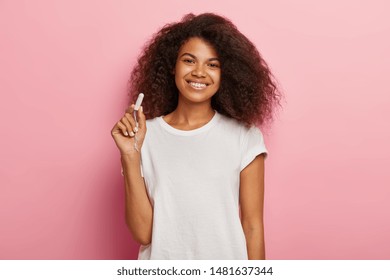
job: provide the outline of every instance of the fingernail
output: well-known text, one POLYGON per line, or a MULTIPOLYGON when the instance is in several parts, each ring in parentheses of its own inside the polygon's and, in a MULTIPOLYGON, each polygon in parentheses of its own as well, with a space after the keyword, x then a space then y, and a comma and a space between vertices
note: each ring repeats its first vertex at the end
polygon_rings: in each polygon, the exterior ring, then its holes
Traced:
POLYGON ((124 133, 125 136, 128 136, 128 132, 126 130, 124 133))
POLYGON ((136 136, 135 135, 133 131, 130 131, 130 137, 136 136))
POLYGON ((143 111, 143 107, 141 105, 139 109, 142 113, 143 111))
POLYGON ((134 129, 133 129, 136 134, 138 131, 138 127, 134 127, 134 129))

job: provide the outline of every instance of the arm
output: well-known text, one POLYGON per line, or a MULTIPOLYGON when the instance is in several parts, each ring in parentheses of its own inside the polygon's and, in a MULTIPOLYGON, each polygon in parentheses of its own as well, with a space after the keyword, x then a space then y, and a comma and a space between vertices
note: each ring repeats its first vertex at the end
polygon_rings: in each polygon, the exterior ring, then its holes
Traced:
POLYGON ((133 104, 122 118, 114 127, 111 132, 113 138, 121 154, 121 160, 125 182, 125 211, 126 223, 135 241, 143 245, 148 245, 151 241, 153 210, 146 191, 145 183, 141 175, 140 166, 140 153, 134 149, 134 134, 136 133, 138 141, 138 148, 141 149, 146 133, 146 123, 145 116, 142 111, 142 106, 138 112, 139 126, 137 130, 134 119, 132 116, 134 106, 133 104))
POLYGON ((121 159, 125 181, 125 214, 127 226, 130 230, 135 241, 143 245, 148 245, 151 241, 153 212, 152 207, 147 194, 144 180, 141 175, 140 166, 140 154, 138 153, 133 155, 122 154, 121 159))
POLYGON ((248 259, 265 259, 264 229, 263 222, 263 212, 264 190, 264 155, 259 155, 246 167, 241 171, 240 178, 240 199, 241 221, 246 239, 248 255, 248 259))

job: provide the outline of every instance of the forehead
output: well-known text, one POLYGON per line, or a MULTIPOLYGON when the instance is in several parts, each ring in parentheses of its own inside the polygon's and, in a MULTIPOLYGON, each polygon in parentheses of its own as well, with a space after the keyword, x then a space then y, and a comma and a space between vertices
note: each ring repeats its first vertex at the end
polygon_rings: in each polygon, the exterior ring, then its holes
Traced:
POLYGON ((206 41, 202 39, 197 37, 193 37, 193 38, 188 39, 181 47, 179 51, 179 56, 185 53, 189 53, 198 57, 198 56, 203 57, 203 56, 208 57, 218 57, 217 53, 215 49, 211 44, 206 41))

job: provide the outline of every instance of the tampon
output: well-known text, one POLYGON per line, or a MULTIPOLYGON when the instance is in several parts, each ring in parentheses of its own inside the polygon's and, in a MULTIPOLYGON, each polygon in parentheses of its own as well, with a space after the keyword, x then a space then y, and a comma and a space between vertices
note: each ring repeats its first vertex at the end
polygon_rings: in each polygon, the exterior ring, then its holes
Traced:
POLYGON ((141 92, 138 96, 138 97, 135 104, 134 110, 137 111, 138 111, 138 110, 142 103, 144 96, 143 92, 142 94, 141 92))
MULTIPOLYGON (((141 93, 139 94, 134 107, 133 115, 136 125, 137 130, 138 130, 138 126, 137 115, 136 117, 137 112, 141 105, 145 94, 141 93)), ((137 144, 138 142, 137 135, 135 132, 134 141, 134 147, 137 152, 139 152, 139 150, 137 144)))

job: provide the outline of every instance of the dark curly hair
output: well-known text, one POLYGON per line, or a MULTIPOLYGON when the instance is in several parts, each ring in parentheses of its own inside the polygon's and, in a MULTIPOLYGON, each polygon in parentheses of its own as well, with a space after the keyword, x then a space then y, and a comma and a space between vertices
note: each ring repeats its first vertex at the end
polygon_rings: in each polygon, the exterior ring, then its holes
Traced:
POLYGON ((143 104, 144 112, 147 119, 165 115, 175 110, 178 103, 178 92, 173 74, 180 47, 190 38, 199 37, 212 45, 217 52, 221 65, 221 82, 219 90, 212 98, 211 105, 215 110, 224 115, 237 120, 247 125, 262 125, 273 119, 273 113, 276 105, 280 105, 280 94, 270 70, 256 48, 236 27, 231 21, 221 16, 211 13, 205 13, 197 16, 190 14, 185 15, 180 22, 168 24, 155 34, 145 46, 131 74, 129 82, 129 93, 133 104, 139 92, 145 93, 145 98, 143 104))

